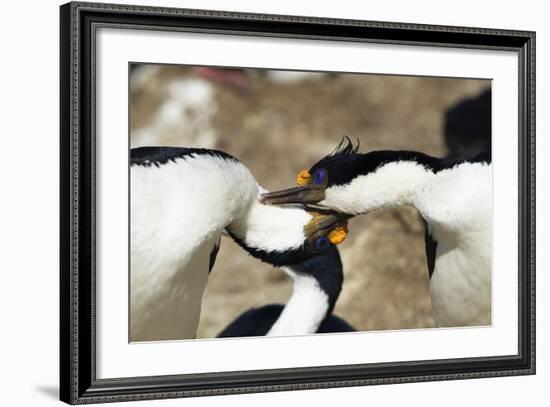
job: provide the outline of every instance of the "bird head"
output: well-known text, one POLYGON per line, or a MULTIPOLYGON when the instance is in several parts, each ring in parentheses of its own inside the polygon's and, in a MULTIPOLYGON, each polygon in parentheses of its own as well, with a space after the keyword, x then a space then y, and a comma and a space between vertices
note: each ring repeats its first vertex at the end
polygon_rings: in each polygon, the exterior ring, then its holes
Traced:
POLYGON ((357 174, 356 165, 360 156, 357 152, 359 145, 354 146, 348 138, 344 138, 334 151, 317 162, 308 170, 304 169, 299 172, 296 179, 297 186, 295 187, 278 191, 262 194, 261 199, 262 203, 272 205, 287 204, 291 203, 298 204, 320 205, 322 208, 327 195, 332 188, 349 183, 357 174))
POLYGON ((453 164, 418 152, 406 151, 374 151, 364 154, 358 153, 359 144, 355 145, 348 138, 344 138, 334 151, 317 162, 308 170, 301 170, 297 177, 297 187, 262 194, 261 202, 269 205, 292 204, 302 204, 331 209, 352 216, 382 207, 396 206, 407 202, 412 188, 427 174, 432 174, 449 167, 453 164))

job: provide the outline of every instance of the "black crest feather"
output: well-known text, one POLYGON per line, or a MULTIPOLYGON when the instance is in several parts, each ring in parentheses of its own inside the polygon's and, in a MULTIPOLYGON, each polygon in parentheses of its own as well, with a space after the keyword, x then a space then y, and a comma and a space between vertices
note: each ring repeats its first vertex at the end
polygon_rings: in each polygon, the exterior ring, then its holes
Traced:
POLYGON ((339 163, 349 163, 357 160, 360 155, 358 152, 360 144, 358 139, 355 145, 348 136, 344 136, 333 151, 320 160, 311 167, 309 172, 313 174, 318 168, 324 168, 328 170, 328 179, 329 185, 338 178, 337 174, 338 170, 336 168, 340 167, 339 163))
POLYGON ((355 146, 348 136, 344 136, 341 140, 337 146, 327 157, 338 155, 348 155, 356 153, 359 149, 360 143, 358 138, 355 146))

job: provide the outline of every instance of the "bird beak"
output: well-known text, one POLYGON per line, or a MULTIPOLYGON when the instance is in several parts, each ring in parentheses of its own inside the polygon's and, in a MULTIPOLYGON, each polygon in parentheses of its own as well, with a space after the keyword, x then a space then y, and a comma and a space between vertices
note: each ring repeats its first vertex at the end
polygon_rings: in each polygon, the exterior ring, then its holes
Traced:
POLYGON ((309 184, 288 189, 262 194, 260 197, 260 201, 265 204, 273 205, 294 203, 305 204, 315 204, 325 199, 325 187, 321 185, 315 185, 309 184))
POLYGON ((323 235, 328 236, 332 243, 337 244, 342 242, 347 235, 347 220, 351 218, 352 216, 346 214, 342 214, 335 211, 318 209, 306 208, 309 214, 313 216, 313 218, 305 227, 306 234, 310 239, 314 239, 323 235))

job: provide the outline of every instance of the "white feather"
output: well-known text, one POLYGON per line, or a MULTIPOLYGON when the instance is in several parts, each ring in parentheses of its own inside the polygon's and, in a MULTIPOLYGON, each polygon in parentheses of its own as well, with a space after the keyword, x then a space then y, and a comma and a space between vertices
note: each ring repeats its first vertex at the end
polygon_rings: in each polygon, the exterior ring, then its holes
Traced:
POLYGON ((428 223, 432 235, 437 242, 435 268, 430 283, 430 290, 434 315, 437 323, 442 326, 487 325, 491 323, 492 185, 492 165, 483 163, 466 163, 435 173, 412 161, 402 161, 385 164, 374 172, 356 177, 348 184, 327 188, 325 199, 320 204, 346 213, 355 214, 367 213, 377 209, 408 205, 415 206, 428 223))
POLYGON ((331 187, 326 190, 326 198, 318 204, 330 207, 349 214, 361 214, 377 209, 395 207, 402 205, 412 205, 414 196, 419 187, 427 183, 434 175, 416 162, 393 162, 384 165, 374 172, 354 178, 350 183, 331 187))
POLYGON ((487 325, 491 324, 492 223, 492 169, 490 165, 477 163, 461 165, 453 169, 440 172, 432 182, 421 189, 415 200, 416 206, 430 225, 432 236, 438 242, 434 272, 430 281, 430 291, 435 320, 442 326, 487 325))
POLYGON ((210 155, 191 155, 157 167, 132 165, 131 173, 131 340, 162 340, 194 338, 199 319, 201 302, 207 280, 210 254, 226 226, 252 247, 273 251, 300 247, 304 240, 304 227, 311 219, 311 215, 299 208, 280 208, 263 205, 257 201, 261 189, 250 172, 241 162, 210 155))
MULTIPOLYGON (((301 207, 289 206, 273 206, 261 204, 255 199, 250 206, 246 214, 233 222, 229 228, 231 232, 243 239, 246 246, 253 247, 267 251, 272 251, 281 252, 286 250, 299 248, 303 245, 306 238, 304 227, 311 221, 312 216, 301 207)), ((262 188, 261 192, 266 192, 262 188)))
POLYGON ((322 290, 317 281, 313 276, 302 273, 296 273, 289 267, 282 268, 293 280, 293 291, 291 297, 285 306, 279 317, 267 334, 267 336, 280 336, 303 335, 316 333, 319 327, 326 316, 329 305, 329 299, 327 294, 322 290))

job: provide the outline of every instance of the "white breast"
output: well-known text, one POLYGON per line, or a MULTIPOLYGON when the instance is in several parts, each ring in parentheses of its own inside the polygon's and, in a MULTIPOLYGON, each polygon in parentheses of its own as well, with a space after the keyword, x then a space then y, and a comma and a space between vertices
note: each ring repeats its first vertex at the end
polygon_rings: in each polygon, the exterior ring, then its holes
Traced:
POLYGON ((436 253, 435 269, 430 281, 430 289, 434 318, 439 326, 479 326, 491 324, 491 263, 490 252, 471 248, 465 248, 458 246, 449 247, 444 244, 439 243, 436 253))
POLYGON ((430 291, 435 320, 441 326, 460 326, 487 325, 491 324, 491 283, 492 261, 492 166, 485 164, 464 164, 453 169, 440 172, 434 180, 425 186, 416 203, 417 207, 428 222, 433 236, 437 242, 435 268, 430 283, 430 291))
POLYGON ((182 339, 194 337, 198 323, 202 297, 208 277, 210 253, 220 238, 223 229, 234 217, 240 215, 259 191, 256 183, 249 171, 241 163, 210 156, 175 160, 158 167, 131 166, 131 265, 130 276, 131 340, 182 339))
POLYGON ((176 261, 151 261, 140 262, 141 256, 132 256, 131 281, 131 340, 136 341, 143 341, 189 339, 195 336, 200 317, 202 298, 208 277, 209 255, 218 239, 212 238, 205 241, 196 248, 191 255, 176 261))

